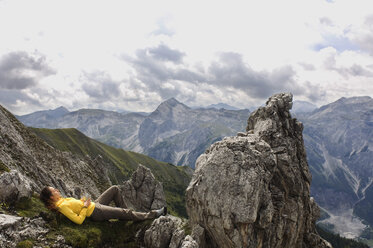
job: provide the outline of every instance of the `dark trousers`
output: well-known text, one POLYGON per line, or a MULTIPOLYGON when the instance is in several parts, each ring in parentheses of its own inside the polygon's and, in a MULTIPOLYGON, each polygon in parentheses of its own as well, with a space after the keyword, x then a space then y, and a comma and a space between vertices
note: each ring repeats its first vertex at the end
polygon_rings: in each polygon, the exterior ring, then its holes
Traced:
POLYGON ((102 221, 112 219, 139 221, 149 219, 153 219, 157 216, 155 211, 151 211, 147 213, 139 212, 134 211, 130 209, 128 209, 120 193, 120 190, 118 186, 112 186, 99 196, 99 198, 95 202, 95 208, 93 212, 90 217, 93 221, 102 221), (107 206, 112 202, 110 201, 114 201, 116 207, 107 206))

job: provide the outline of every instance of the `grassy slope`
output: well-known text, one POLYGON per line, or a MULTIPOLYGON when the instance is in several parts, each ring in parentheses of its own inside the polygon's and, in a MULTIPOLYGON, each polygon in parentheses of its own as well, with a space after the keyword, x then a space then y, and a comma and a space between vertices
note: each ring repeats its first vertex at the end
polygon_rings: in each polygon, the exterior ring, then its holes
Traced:
POLYGON ((157 179, 162 182, 166 196, 167 203, 172 213, 179 216, 187 217, 185 206, 185 190, 188 185, 191 178, 186 172, 187 167, 181 167, 158 161, 147 156, 138 153, 126 151, 109 146, 87 137, 76 129, 49 129, 29 128, 35 133, 53 147, 62 151, 69 151, 78 156, 84 156, 88 155, 94 160, 99 154, 109 165, 113 166, 111 171, 115 172, 110 176, 115 183, 120 183, 124 180, 128 179, 139 163, 149 168, 157 179))

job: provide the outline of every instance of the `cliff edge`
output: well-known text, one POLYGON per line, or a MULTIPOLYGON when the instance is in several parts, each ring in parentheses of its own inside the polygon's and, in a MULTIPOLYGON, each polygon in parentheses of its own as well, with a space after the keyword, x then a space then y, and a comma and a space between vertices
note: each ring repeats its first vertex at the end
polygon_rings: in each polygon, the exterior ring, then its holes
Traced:
POLYGON ((332 247, 320 237, 315 230, 315 222, 319 214, 319 208, 310 196, 311 175, 308 167, 302 134, 303 125, 291 116, 289 111, 292 106, 292 94, 282 93, 271 96, 265 106, 258 109, 250 115, 246 131, 233 137, 228 137, 221 141, 214 144, 199 157, 196 164, 196 170, 187 191, 187 209, 196 239, 201 247, 288 247, 306 248, 311 247, 332 247))

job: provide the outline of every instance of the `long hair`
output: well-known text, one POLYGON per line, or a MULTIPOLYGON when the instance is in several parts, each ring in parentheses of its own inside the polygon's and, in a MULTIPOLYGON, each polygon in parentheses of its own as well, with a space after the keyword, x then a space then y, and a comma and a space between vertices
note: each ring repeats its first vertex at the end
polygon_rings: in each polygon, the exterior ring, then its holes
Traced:
POLYGON ((53 200, 51 199, 52 193, 49 187, 47 186, 43 188, 40 194, 40 199, 48 209, 53 211, 57 211, 57 209, 53 200))

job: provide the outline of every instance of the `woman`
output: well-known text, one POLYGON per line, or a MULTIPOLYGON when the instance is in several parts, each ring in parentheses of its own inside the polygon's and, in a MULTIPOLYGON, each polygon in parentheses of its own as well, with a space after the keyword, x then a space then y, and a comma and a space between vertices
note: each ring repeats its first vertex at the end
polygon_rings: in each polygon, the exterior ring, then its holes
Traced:
POLYGON ((86 217, 90 217, 94 221, 102 221, 112 219, 139 221, 149 219, 153 219, 167 214, 167 208, 165 207, 157 210, 153 210, 147 213, 137 212, 127 208, 120 193, 120 190, 118 186, 112 186, 103 193, 95 202, 91 202, 91 199, 85 199, 83 198, 79 200, 74 198, 62 198, 60 192, 55 188, 47 186, 43 188, 40 195, 40 199, 45 205, 49 209, 60 212, 76 224, 82 224, 86 217), (111 201, 115 202, 116 207, 107 206, 111 201))

